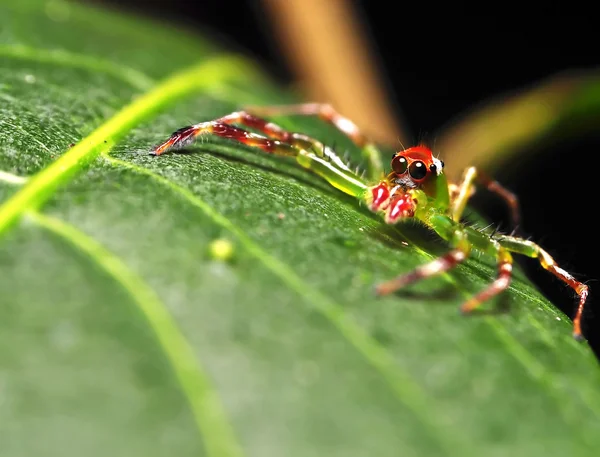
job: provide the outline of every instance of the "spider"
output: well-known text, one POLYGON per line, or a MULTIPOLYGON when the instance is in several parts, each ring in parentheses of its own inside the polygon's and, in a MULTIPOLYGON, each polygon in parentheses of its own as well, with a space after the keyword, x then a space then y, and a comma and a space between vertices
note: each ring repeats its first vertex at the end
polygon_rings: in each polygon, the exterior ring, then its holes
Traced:
POLYGON ((303 167, 312 171, 336 188, 365 202, 371 211, 382 215, 387 224, 394 224, 410 218, 418 221, 434 231, 452 247, 448 253, 407 273, 377 285, 375 289, 378 295, 386 295, 417 281, 445 272, 462 262, 475 250, 495 257, 497 264, 497 276, 489 286, 462 304, 461 311, 466 314, 478 308, 481 304, 505 290, 510 284, 513 267, 512 252, 538 259, 541 266, 574 290, 580 299, 573 321, 573 337, 582 340, 581 319, 589 288, 559 266, 545 250, 534 242, 515 236, 496 233, 492 236, 460 222, 467 203, 477 184, 496 194, 506 202, 510 210, 512 222, 517 227, 520 218, 518 199, 513 193, 474 167, 467 168, 460 183, 449 183, 444 173, 444 162, 435 157, 427 146, 419 145, 393 153, 390 173, 385 173, 375 144, 362 134, 352 121, 342 116, 331 105, 316 103, 255 107, 232 113, 211 121, 203 122, 176 130, 165 142, 152 149, 151 154, 160 155, 169 150, 182 147, 190 143, 199 135, 210 134, 236 141, 274 155, 293 157, 303 167), (336 127, 361 149, 367 162, 367 179, 355 173, 331 148, 318 140, 301 133, 291 132, 264 118, 279 115, 296 115, 317 116, 336 127), (262 134, 253 133, 233 124, 256 130, 262 134))

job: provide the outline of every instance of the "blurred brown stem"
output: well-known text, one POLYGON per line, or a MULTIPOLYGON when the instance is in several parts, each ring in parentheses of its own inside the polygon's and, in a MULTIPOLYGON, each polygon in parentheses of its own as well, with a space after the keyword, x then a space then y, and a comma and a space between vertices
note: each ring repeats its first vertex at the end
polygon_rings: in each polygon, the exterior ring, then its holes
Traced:
POLYGON ((298 79, 307 97, 314 101, 331 103, 337 110, 357 123, 362 130, 376 141, 393 146, 399 145, 399 140, 405 142, 406 136, 386 94, 365 33, 351 3, 346 0, 262 0, 265 10, 271 17, 271 24, 290 67, 298 79))

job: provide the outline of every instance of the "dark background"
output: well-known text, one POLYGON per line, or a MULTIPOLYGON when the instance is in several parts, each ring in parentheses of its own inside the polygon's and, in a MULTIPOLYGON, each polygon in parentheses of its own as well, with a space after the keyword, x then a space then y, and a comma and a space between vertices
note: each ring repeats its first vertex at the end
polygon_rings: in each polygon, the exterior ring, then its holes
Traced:
MULTIPOLYGON (((387 88, 393 105, 401 109, 401 115, 415 143, 424 137, 433 140, 432 135, 457 115, 490 98, 512 90, 530 86, 541 80, 564 70, 597 68, 600 60, 600 37, 592 14, 572 16, 546 2, 534 15, 521 19, 517 10, 509 17, 496 17, 493 10, 488 15, 473 16, 461 10, 439 11, 438 7, 398 4, 391 9, 394 2, 354 0, 360 18, 364 21, 380 68, 387 80, 387 88)), ((600 153, 600 134, 545 145, 528 159, 516 159, 505 169, 495 172, 495 177, 520 196, 523 215, 522 235, 530 236, 552 254, 562 267, 591 286, 591 294, 584 314, 583 331, 596 353, 600 355, 600 269, 598 265, 598 224, 595 220, 598 194, 596 176, 600 153)), ((158 0, 106 0, 105 3, 211 34, 225 46, 239 50, 253 57, 285 84, 293 79, 261 5, 258 0, 202 1, 191 3, 180 0, 165 2, 158 0)), ((519 262, 547 297, 572 317, 577 298, 571 290, 542 269, 537 262, 519 257, 519 262)), ((493 220, 507 222, 505 208, 495 197, 480 193, 474 201, 474 207, 493 220)))

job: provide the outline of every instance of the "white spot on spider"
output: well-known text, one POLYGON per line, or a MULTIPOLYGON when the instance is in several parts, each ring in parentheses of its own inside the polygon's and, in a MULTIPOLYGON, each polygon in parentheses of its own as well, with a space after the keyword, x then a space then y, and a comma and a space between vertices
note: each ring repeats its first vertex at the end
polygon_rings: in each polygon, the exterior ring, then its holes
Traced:
POLYGON ((395 179, 395 183, 403 187, 413 188, 417 187, 417 185, 410 177, 406 176, 402 176, 395 179))
POLYGON ((436 167, 436 171, 437 175, 438 175, 442 174, 443 170, 442 161, 436 158, 433 158, 433 163, 434 163, 436 167))
POLYGON ((554 318, 558 321, 561 321, 561 318, 558 316, 557 316, 554 318))
POLYGON ((423 275, 430 276, 439 272, 442 270, 446 263, 447 262, 443 259, 438 259, 436 260, 431 262, 420 267, 421 272, 423 275))
POLYGON ((31 74, 28 74, 24 76, 24 79, 26 83, 32 84, 36 82, 36 80, 35 76, 31 74))
POLYGON ((272 130, 274 131, 281 132, 282 130, 279 126, 271 122, 269 122, 265 124, 265 128, 268 130, 272 130))
POLYGON ((340 130, 353 133, 358 130, 357 126, 351 121, 347 119, 343 118, 341 118, 337 120, 337 125, 340 130))

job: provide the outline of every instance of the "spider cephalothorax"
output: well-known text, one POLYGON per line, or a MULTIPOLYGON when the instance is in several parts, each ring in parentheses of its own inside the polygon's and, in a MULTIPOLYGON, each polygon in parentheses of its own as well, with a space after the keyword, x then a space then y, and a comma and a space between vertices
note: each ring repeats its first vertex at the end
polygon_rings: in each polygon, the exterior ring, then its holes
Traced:
POLYGON ((582 339, 581 318, 589 288, 558 266, 552 257, 536 243, 517 237, 498 234, 492 236, 460 222, 468 200, 474 192, 476 183, 501 197, 509 206, 514 225, 519 221, 518 200, 511 192, 473 167, 467 169, 460 184, 449 184, 443 171, 444 163, 435 157, 427 146, 419 145, 393 154, 390 173, 384 174, 378 149, 362 135, 354 123, 340 115, 329 105, 310 103, 279 107, 258 107, 252 109, 252 114, 245 111, 235 112, 214 120, 200 123, 176 131, 171 137, 150 152, 157 156, 172 148, 182 147, 199 135, 211 134, 252 146, 270 154, 292 157, 303 167, 311 170, 336 188, 365 202, 372 211, 382 214, 386 223, 393 224, 410 217, 432 229, 453 248, 445 255, 398 277, 378 285, 375 290, 381 295, 391 293, 415 281, 447 271, 462 262, 475 250, 496 257, 498 274, 489 286, 463 304, 461 310, 468 313, 507 288, 512 276, 512 252, 538 259, 541 266, 573 289, 580 298, 573 322, 573 335, 582 339), (256 114, 269 115, 295 114, 300 115, 316 115, 335 126, 361 148, 368 162, 368 180, 363 179, 342 161, 331 148, 324 147, 323 143, 306 135, 288 131, 256 114), (238 124, 259 131, 259 135, 231 124, 238 124))
POLYGON ((435 199, 438 187, 438 181, 442 181, 442 190, 445 191, 446 184, 442 174, 444 165, 442 161, 434 157, 431 150, 427 146, 419 145, 395 153, 392 158, 390 173, 378 184, 370 188, 367 193, 366 199, 371 211, 382 211, 387 224, 395 223, 404 218, 414 217, 421 201, 421 209, 430 198, 435 199))
POLYGON ((444 162, 433 157, 432 151, 426 146, 420 145, 403 150, 394 154, 391 164, 392 171, 391 176, 392 181, 399 185, 410 188, 421 187, 427 180, 434 179, 443 172, 444 162))

